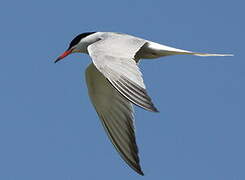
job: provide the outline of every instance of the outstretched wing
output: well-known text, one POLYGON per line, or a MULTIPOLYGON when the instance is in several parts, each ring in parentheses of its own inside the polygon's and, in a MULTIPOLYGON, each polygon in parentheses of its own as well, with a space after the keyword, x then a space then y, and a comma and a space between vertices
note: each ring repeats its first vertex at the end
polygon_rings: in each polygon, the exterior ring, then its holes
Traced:
POLYGON ((145 109, 151 111, 156 112, 158 111, 153 104, 150 97, 148 96, 143 80, 142 75, 134 59, 135 55, 146 42, 145 40, 139 39, 128 35, 114 34, 91 44, 88 48, 88 52, 92 59, 95 66, 123 96, 133 103, 145 109))
POLYGON ((86 71, 86 79, 90 98, 110 139, 116 149, 127 164, 140 174, 143 175, 141 168, 139 163, 138 150, 135 138, 133 108, 131 103, 121 95, 97 69, 93 64, 90 64, 86 71))

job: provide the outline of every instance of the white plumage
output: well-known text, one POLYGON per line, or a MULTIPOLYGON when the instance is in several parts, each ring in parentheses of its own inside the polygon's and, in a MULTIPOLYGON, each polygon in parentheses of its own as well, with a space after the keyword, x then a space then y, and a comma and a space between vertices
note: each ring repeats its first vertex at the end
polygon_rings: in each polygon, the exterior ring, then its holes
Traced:
POLYGON ((163 45, 126 34, 107 32, 93 32, 91 33, 84 33, 79 35, 72 40, 69 47, 55 62, 59 61, 69 54, 77 52, 90 54, 89 55, 92 59, 93 63, 89 65, 86 71, 86 81, 90 98, 109 137, 116 149, 127 164, 140 174, 143 175, 139 162, 138 151, 135 136, 134 125, 133 104, 150 111, 156 112, 158 111, 153 104, 151 99, 148 95, 146 89, 139 67, 137 66, 137 62, 141 59, 145 59, 158 58, 163 56, 176 55, 217 56, 231 56, 231 54, 219 54, 199 53, 175 48, 163 45))

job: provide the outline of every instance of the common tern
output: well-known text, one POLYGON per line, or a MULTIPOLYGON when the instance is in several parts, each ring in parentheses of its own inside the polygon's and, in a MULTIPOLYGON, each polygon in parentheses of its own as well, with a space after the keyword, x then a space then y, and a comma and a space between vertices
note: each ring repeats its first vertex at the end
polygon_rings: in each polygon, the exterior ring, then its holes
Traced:
POLYGON ((101 121, 104 128, 112 143, 120 155, 129 166, 141 175, 144 175, 139 162, 138 149, 135 138, 134 121, 134 115, 133 104, 152 112, 158 112, 147 92, 138 64, 140 59, 150 59, 173 55, 185 55, 208 56, 232 56, 232 54, 217 54, 201 53, 184 50, 171 47, 133 36, 121 33, 109 32, 87 32, 79 35, 74 38, 65 52, 54 61, 57 62, 72 53, 83 53, 88 54, 92 59, 92 63, 86 68, 86 80, 88 88, 88 92, 93 105, 101 121))

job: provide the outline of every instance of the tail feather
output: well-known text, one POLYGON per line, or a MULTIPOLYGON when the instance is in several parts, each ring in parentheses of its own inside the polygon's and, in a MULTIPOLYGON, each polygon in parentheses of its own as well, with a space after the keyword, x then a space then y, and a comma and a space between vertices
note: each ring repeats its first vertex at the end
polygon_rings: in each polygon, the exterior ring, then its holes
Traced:
POLYGON ((235 56, 232 54, 216 54, 202 53, 197 53, 193 52, 190 54, 203 57, 210 56, 235 56))
POLYGON ((156 53, 159 57, 163 56, 174 55, 192 55, 205 57, 208 56, 235 56, 232 54, 218 54, 204 53, 194 52, 181 49, 179 49, 164 45, 152 42, 149 42, 148 48, 152 51, 156 53))

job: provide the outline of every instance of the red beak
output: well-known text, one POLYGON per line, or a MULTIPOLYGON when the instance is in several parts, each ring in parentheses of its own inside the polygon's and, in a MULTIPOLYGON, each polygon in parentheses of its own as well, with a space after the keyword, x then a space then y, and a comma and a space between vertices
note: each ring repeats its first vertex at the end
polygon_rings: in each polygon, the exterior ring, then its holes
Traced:
POLYGON ((55 63, 59 61, 64 58, 70 54, 71 54, 73 49, 70 49, 66 51, 61 55, 54 61, 55 63))

